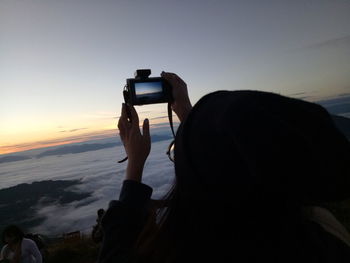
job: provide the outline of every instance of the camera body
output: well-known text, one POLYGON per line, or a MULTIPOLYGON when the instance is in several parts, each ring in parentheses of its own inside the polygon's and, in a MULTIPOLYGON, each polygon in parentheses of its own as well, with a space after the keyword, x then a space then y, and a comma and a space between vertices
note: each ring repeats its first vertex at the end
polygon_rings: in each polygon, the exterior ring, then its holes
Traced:
POLYGON ((172 100, 171 91, 171 87, 164 79, 160 77, 156 77, 150 78, 151 73, 151 69, 138 69, 135 73, 135 78, 131 78, 126 80, 126 85, 123 94, 125 102, 130 105, 141 105, 170 102, 172 100))

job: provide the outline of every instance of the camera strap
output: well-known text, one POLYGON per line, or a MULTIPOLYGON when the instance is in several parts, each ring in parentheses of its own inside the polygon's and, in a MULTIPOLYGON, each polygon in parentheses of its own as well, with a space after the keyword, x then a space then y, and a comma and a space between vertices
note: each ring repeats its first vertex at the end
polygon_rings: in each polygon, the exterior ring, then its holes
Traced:
POLYGON ((173 124, 172 111, 171 104, 169 101, 168 106, 168 116, 169 122, 171 129, 174 139, 175 139, 175 134, 173 124))

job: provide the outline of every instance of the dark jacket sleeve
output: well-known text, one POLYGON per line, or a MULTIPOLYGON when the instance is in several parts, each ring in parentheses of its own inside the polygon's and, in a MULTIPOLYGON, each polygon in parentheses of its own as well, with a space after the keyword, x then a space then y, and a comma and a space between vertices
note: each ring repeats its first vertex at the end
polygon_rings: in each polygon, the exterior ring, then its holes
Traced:
POLYGON ((98 262, 102 263, 117 262, 127 262, 131 255, 133 247, 138 236, 142 230, 147 220, 148 214, 148 208, 152 192, 152 188, 144 184, 129 180, 124 180, 119 199, 119 201, 111 201, 108 209, 103 217, 101 222, 104 235, 98 262))

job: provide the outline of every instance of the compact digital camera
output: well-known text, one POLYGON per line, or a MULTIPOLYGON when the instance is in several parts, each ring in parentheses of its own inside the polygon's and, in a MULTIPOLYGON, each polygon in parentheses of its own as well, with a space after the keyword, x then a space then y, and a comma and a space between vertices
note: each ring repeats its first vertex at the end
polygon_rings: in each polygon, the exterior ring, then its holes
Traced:
POLYGON ((150 78, 151 73, 151 69, 138 69, 135 73, 135 78, 131 78, 126 80, 126 85, 123 92, 124 99, 126 104, 133 105, 140 105, 170 102, 172 100, 171 91, 171 87, 164 79, 160 77, 156 77, 150 78))

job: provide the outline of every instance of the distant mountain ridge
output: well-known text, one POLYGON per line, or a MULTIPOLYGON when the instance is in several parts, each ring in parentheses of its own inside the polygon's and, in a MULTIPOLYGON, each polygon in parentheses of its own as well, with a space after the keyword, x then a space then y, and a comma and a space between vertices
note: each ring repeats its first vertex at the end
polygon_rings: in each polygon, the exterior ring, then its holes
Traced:
MULTIPOLYGON (((38 154, 30 156, 24 155, 18 155, 14 154, 4 155, 2 158, 0 154, 0 164, 4 163, 13 162, 31 159, 36 158, 42 158, 48 156, 54 156, 70 154, 80 153, 116 147, 122 145, 121 140, 116 142, 100 143, 94 143, 74 144, 59 146, 55 148, 46 150, 38 154)), ((152 143, 172 139, 172 136, 169 134, 156 134, 151 136, 152 143)))
MULTIPOLYGON (((37 158, 41 158, 42 157, 56 155, 54 156, 61 155, 70 154, 81 153, 90 151, 94 151, 102 149, 110 148, 123 145, 122 144, 122 142, 118 142, 114 143, 94 144, 70 145, 66 146, 65 146, 55 149, 46 151, 38 155, 37 154, 37 158)), ((152 142, 156 142, 170 139, 173 138, 169 135, 154 135, 151 137, 152 141, 152 142)))
MULTIPOLYGON (((91 151, 93 151, 110 148, 123 145, 121 141, 116 142, 102 143, 90 143, 69 145, 61 146, 53 149, 47 150, 41 153, 34 156, 34 157, 39 158, 50 156, 54 156, 70 154, 81 153, 91 151)), ((342 116, 332 115, 334 122, 338 128, 350 141, 350 119, 342 116)), ((34 158, 32 157, 22 155, 8 155, 0 158, 0 164, 5 163, 26 160, 34 158)), ((151 136, 152 143, 172 139, 171 134, 156 134, 151 136)))
POLYGON ((26 156, 6 156, 1 158, 0 159, 0 163, 3 163, 12 162, 24 160, 31 159, 30 157, 26 156))
POLYGON ((71 203, 75 201, 80 201, 92 196, 92 193, 88 192, 78 192, 71 188, 82 183, 80 180, 47 180, 46 181, 42 181, 30 183, 24 183, 14 186, 8 188, 0 189, 0 205, 1 209, 0 218, 0 232, 8 225, 13 224, 13 222, 18 222, 22 227, 29 228, 39 225, 44 221, 46 217, 37 213, 37 211, 41 207, 54 204, 63 205, 71 203))
POLYGON ((90 151, 94 151, 107 148, 110 148, 121 145, 121 143, 107 143, 103 144, 92 144, 74 145, 70 145, 61 147, 53 150, 49 150, 37 155, 37 158, 41 158, 47 156, 52 156, 70 154, 81 153, 90 151))

